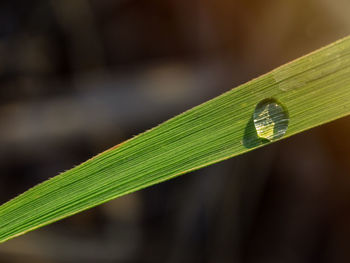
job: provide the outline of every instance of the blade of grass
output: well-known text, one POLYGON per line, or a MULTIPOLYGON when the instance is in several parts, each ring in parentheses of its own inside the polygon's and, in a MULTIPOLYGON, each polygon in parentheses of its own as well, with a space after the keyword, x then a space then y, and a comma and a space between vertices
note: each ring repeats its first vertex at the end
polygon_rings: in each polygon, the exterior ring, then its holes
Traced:
POLYGON ((283 139, 311 128, 350 114, 350 37, 347 37, 240 86, 171 119, 156 127, 104 152, 76 167, 38 185, 6 203, 0 207, 0 243, 14 237, 126 194, 249 151, 271 143, 259 139, 254 128, 252 116, 255 107, 262 99, 273 98, 282 103, 289 113, 289 127, 283 139))

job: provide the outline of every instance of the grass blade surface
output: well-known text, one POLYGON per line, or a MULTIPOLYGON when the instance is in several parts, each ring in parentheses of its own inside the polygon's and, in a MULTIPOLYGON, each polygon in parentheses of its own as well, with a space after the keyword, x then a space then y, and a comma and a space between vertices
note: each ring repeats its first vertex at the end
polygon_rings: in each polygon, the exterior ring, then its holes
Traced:
POLYGON ((311 128, 350 114, 350 36, 276 69, 271 72, 242 85, 188 111, 177 116, 158 126, 98 155, 82 164, 34 187, 21 195, 0 206, 0 243, 29 231, 95 206, 115 198, 205 166, 215 163, 269 144, 270 142, 259 139, 254 128, 252 116, 256 105, 265 98, 274 98, 283 104, 289 115, 289 127, 283 139, 311 128))

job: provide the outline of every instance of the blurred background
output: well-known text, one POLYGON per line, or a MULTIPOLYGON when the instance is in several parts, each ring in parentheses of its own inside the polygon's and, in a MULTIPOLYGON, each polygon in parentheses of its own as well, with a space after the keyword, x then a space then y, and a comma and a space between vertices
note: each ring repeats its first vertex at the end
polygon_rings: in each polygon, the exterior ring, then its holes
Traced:
MULTIPOLYGON (((278 66, 349 34, 350 30, 350 2, 346 0, 287 0, 283 1, 229 0, 57 0, 46 1, 7 0, 0 3, 0 202, 5 202, 31 187, 161 122, 278 66)), ((350 262, 350 118, 344 118, 261 149, 126 196, 12 240, 0 246, 0 262, 68 262, 174 263, 279 262, 350 262)))

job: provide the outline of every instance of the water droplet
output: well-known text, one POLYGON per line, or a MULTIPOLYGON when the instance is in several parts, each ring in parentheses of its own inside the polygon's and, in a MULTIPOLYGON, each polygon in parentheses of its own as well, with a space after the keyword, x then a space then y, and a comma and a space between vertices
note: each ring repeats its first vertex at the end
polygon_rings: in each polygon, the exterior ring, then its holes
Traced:
POLYGON ((286 133, 288 126, 289 120, 289 116, 287 111, 282 104, 272 98, 268 98, 270 99, 265 99, 257 104, 253 115, 254 125, 257 132, 258 137, 272 141, 282 137, 286 133))

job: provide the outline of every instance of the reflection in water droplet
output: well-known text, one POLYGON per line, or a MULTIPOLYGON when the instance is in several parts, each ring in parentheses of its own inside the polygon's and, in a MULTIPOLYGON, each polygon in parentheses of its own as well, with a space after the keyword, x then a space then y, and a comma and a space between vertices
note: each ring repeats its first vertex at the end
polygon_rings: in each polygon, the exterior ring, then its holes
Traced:
POLYGON ((286 109, 275 99, 270 98, 262 101, 258 103, 255 109, 253 117, 254 121, 255 128, 257 132, 258 137, 272 141, 282 137, 286 132, 288 127, 289 119, 288 113, 286 109))

